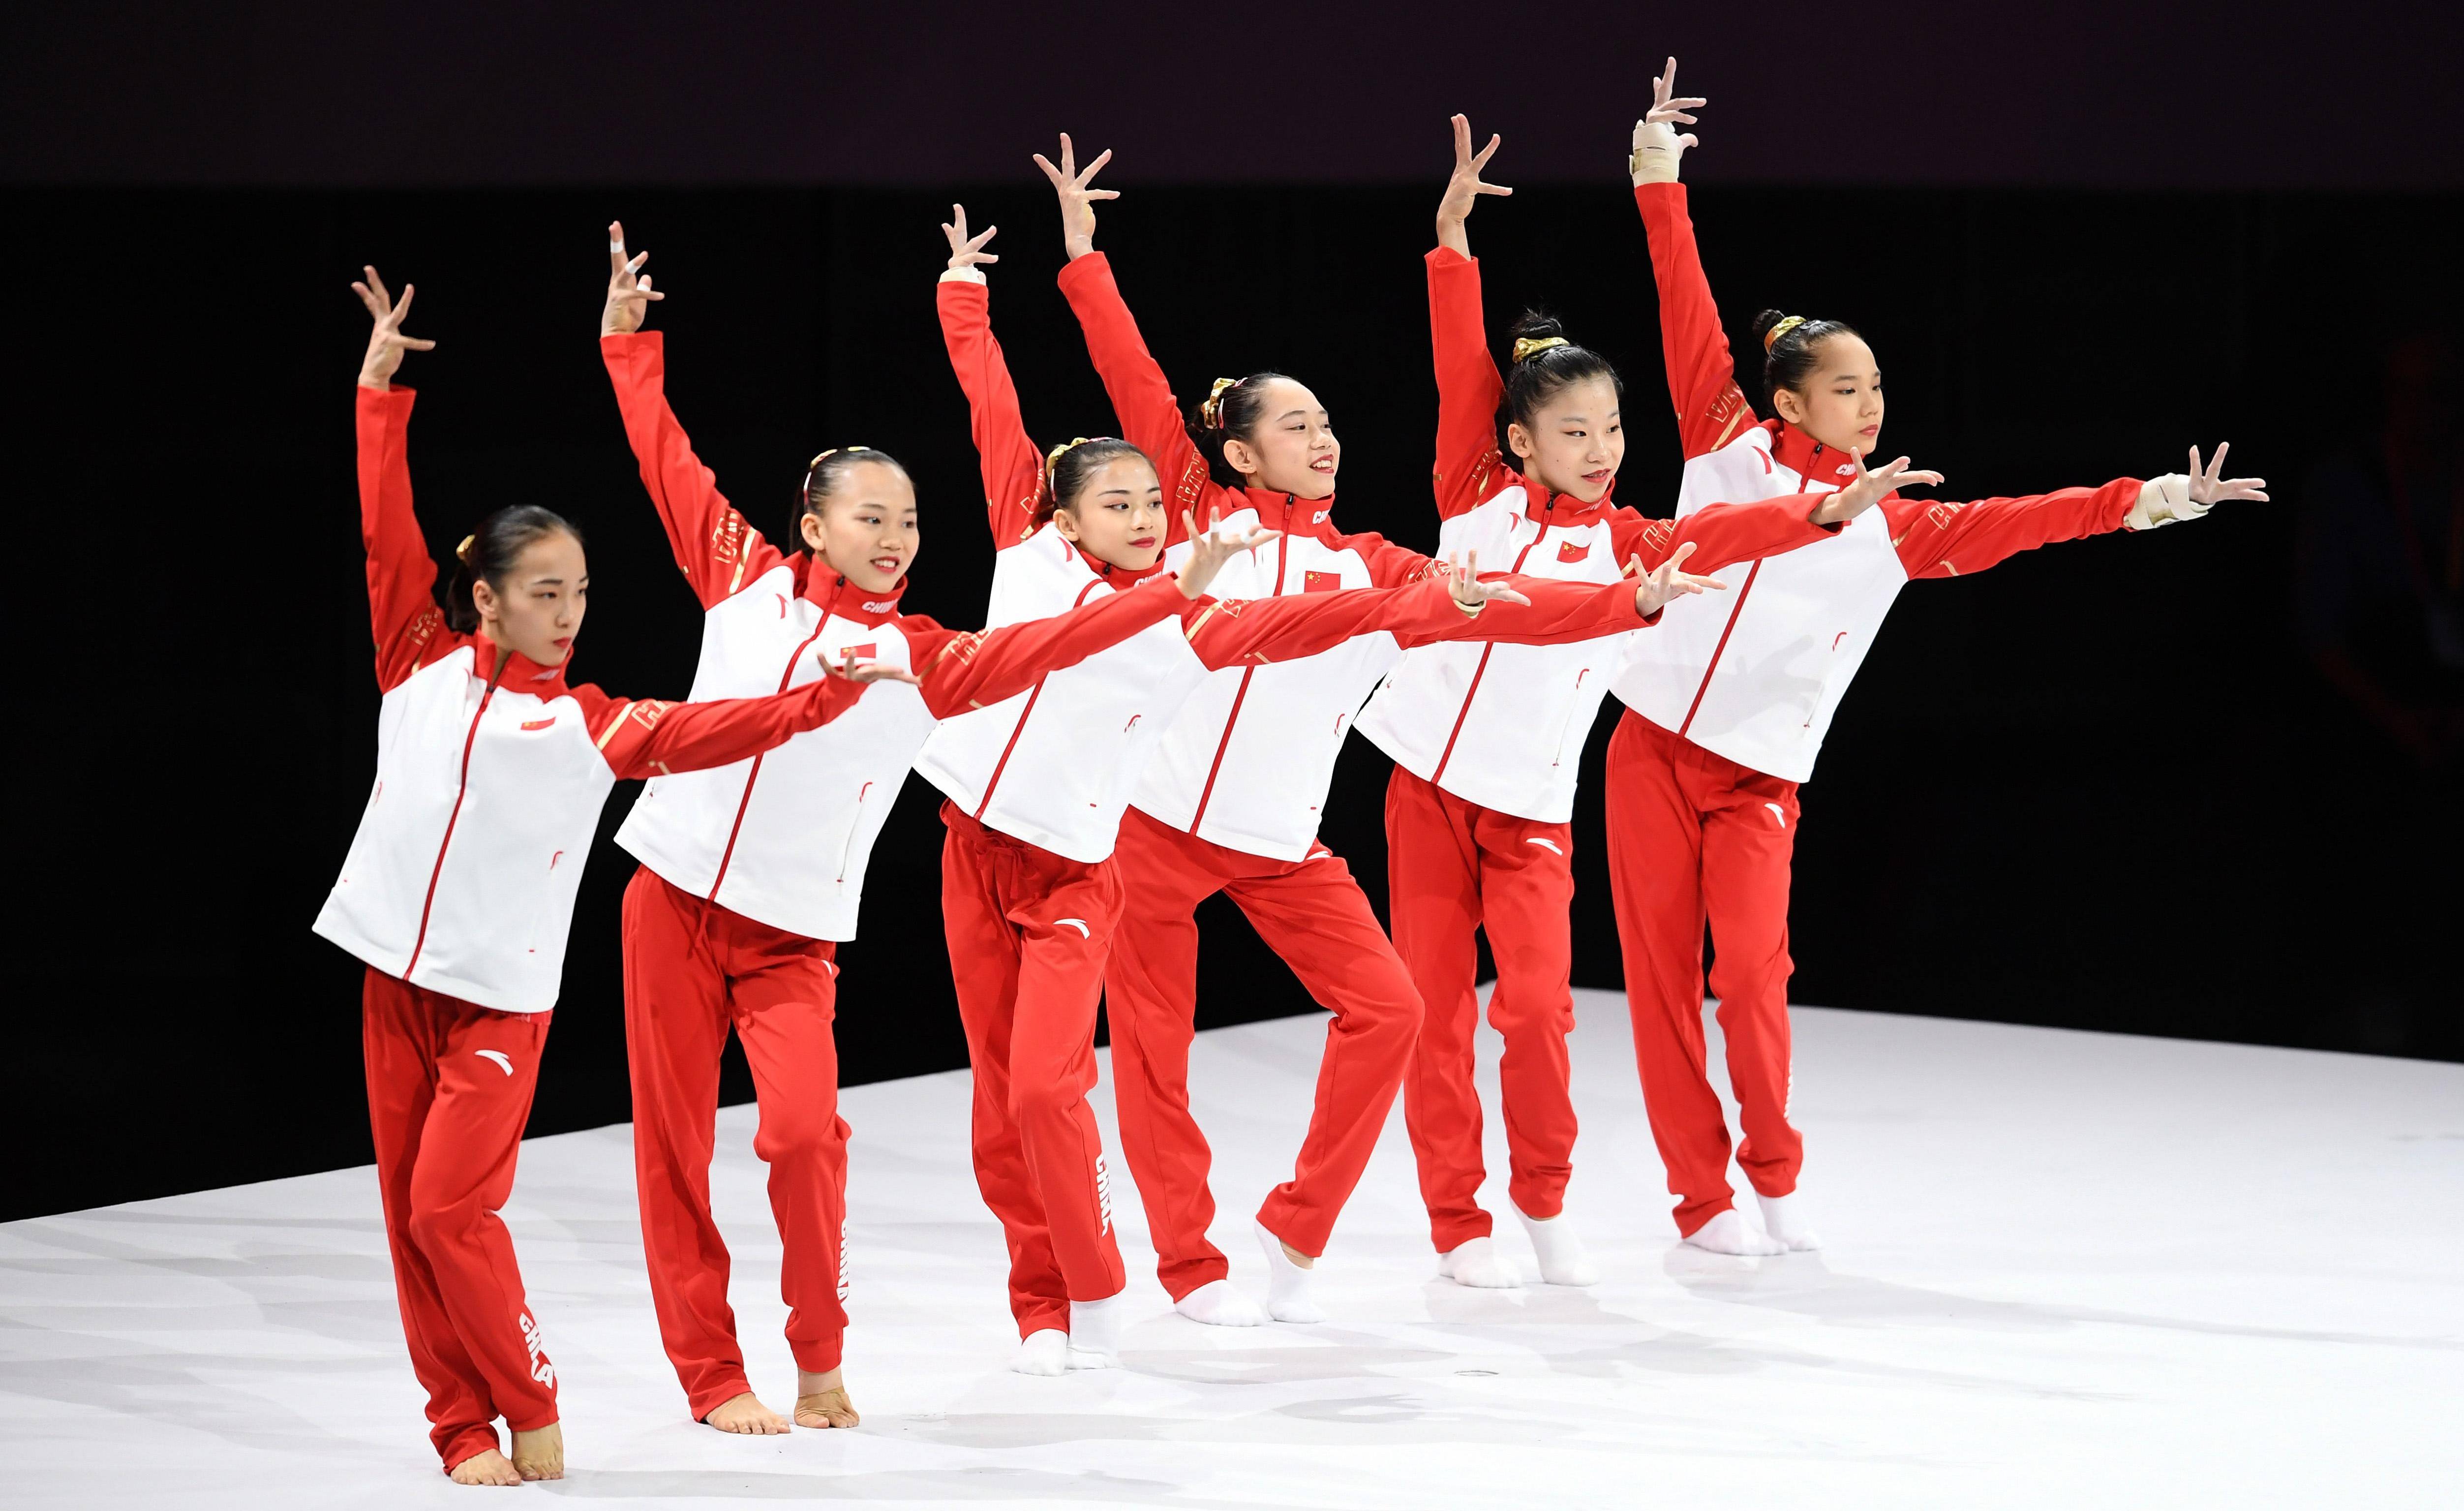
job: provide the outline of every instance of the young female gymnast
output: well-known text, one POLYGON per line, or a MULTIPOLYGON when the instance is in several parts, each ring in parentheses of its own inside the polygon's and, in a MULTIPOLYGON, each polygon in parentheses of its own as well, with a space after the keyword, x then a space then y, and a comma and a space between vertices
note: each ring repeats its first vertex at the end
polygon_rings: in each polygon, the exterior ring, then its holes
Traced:
POLYGON ((769 1194, 782 1247, 781 1284, 798 1378, 795 1426, 851 1427, 859 1420, 844 1389, 846 1122, 837 1115, 837 944, 853 938, 869 855, 917 752, 939 719, 1022 694, 1041 678, 1179 613, 1177 594, 1124 594, 983 633, 957 633, 897 607, 921 540, 918 503, 905 469, 878 450, 840 447, 814 458, 788 522, 792 551, 780 550, 731 506, 693 450, 665 395, 663 337, 640 328, 648 304, 661 298, 613 223, 601 348, 643 479, 704 615, 695 698, 737 696, 809 684, 845 660, 913 669, 917 685, 883 687, 847 716, 747 762, 653 779, 616 837, 642 863, 627 892, 624 918, 627 1018, 639 1204, 658 1324, 694 1418, 726 1432, 771 1434, 790 1426, 752 1392, 727 1296, 730 1255, 711 1211, 709 1186, 722 1048, 732 1026, 753 1073, 760 1115, 755 1149, 770 1167, 769 1194))
MULTIPOLYGON (((1127 915, 1106 976, 1122 1137, 1158 1248, 1158 1274, 1184 1316, 1238 1326, 1262 1322, 1255 1303, 1229 1286, 1227 1260, 1205 1235, 1214 1213, 1207 1143, 1188 1111, 1187 1058, 1195 1016, 1198 903, 1225 891, 1319 1003, 1332 1011, 1312 1115, 1291 1179, 1266 1195, 1255 1230, 1269 1271, 1268 1315, 1294 1322, 1324 1316, 1308 1293, 1309 1276, 1371 1153, 1420 1027, 1420 996, 1348 868, 1316 835, 1336 756, 1363 700, 1400 653, 1392 636, 1368 636, 1302 662, 1224 670, 1210 678, 1165 734, 1120 832, 1127 915)), ((1037 159, 1058 192, 1068 261, 1060 277, 1126 436, 1157 460, 1174 506, 1219 515, 1235 527, 1280 529, 1278 549, 1234 563, 1224 582, 1261 599, 1411 580, 1432 568, 1431 558, 1369 534, 1342 534, 1331 521, 1340 450, 1323 404, 1296 379, 1269 371, 1219 382, 1196 413, 1185 417, 1122 299, 1106 257, 1093 250, 1094 202, 1117 196, 1089 185, 1109 152, 1079 170, 1067 136, 1060 166, 1037 159)), ((1636 562, 1635 628, 1671 597, 1698 591, 1707 581, 1678 570, 1696 547, 1678 541, 1636 562)), ((1765 550, 1805 539, 1805 517, 1770 509, 1765 550)), ((1538 605, 1594 586, 1521 576, 1515 586, 1538 605)), ((1520 636, 1535 643, 1588 638, 1582 634, 1520 636)))
MULTIPOLYGON (((2224 479, 2222 445, 2208 467, 2192 448, 2189 473, 1960 504, 1890 496, 1823 546, 1752 564, 1732 600, 1712 611, 1682 606, 1652 637, 1634 645, 1613 690, 1627 706, 1608 752, 1607 841, 1637 1054, 1648 1111, 1684 1242, 1727 1254, 1766 1254, 1818 1246, 1795 1194, 1803 1144, 1790 1118, 1787 916, 1798 795, 1836 710, 1900 589, 1911 579, 1968 575, 2045 543, 2197 519, 2221 500, 2266 498, 2263 479, 2224 479), (1760 1231, 1735 1211, 1727 1177, 1729 1135, 1705 1066, 1703 947, 1706 922, 1717 948, 1710 975, 1745 1138, 1738 1154, 1765 1217, 1760 1231)), ((1826 489, 1858 480, 1885 413, 1878 361, 1866 342, 1844 322, 1763 312, 1753 325, 1763 350, 1763 385, 1776 416, 1759 422, 1742 390, 1696 246, 1679 167, 1701 99, 1673 98, 1673 57, 1633 136, 1629 167, 1658 282, 1668 380, 1685 458, 1680 518, 1707 500, 1826 489)))
POLYGON ((1021 421, 1017 393, 990 325, 982 247, 994 232, 970 236, 957 209, 937 300, 950 358, 970 404, 997 562, 988 618, 997 624, 1109 595, 1166 594, 1188 605, 1177 625, 1159 626, 1039 682, 1028 695, 946 722, 927 743, 916 767, 946 794, 943 903, 952 965, 975 1069, 974 1139, 979 1189, 1003 1226, 1011 1256, 1011 1300, 1023 1343, 1012 1367, 1033 1374, 1109 1366, 1118 1353, 1125 1276, 1110 1223, 1109 1178, 1086 1094, 1095 1080, 1092 1039, 1105 962, 1125 905, 1141 886, 1111 859, 1130 795, 1186 700, 1219 668, 1268 669, 1374 634, 1425 638, 1494 632, 1475 615, 1495 600, 1523 607, 1526 632, 1596 634, 1639 622, 1635 594, 1618 587, 1560 595, 1555 608, 1531 609, 1514 589, 1428 565, 1395 588, 1217 603, 1195 595, 1226 566, 1286 539, 1274 528, 1200 534, 1184 508, 1177 575, 1164 567, 1169 532, 1158 475, 1140 450, 1118 438, 1082 439, 1040 456, 1021 421))
MULTIPOLYGON (((1562 1209, 1576 1131, 1566 1043, 1572 1024, 1572 812, 1583 745, 1631 635, 1557 646, 1442 645, 1410 650, 1363 709, 1358 729, 1395 760, 1386 811, 1393 937, 1427 1010, 1404 1088, 1406 1118, 1442 1276, 1468 1286, 1514 1286, 1518 1274, 1491 1241, 1492 1217, 1480 1207, 1482 1111, 1473 1084, 1477 930, 1485 929, 1498 972, 1487 1015, 1505 1040, 1499 1084, 1511 1165, 1508 1197, 1551 1284, 1592 1284, 1598 1276, 1562 1209)), ((1707 505, 1677 521, 1649 519, 1611 501, 1625 447, 1618 374, 1604 357, 1568 340, 1558 322, 1528 312, 1512 328, 1511 362, 1502 375, 1485 344, 1479 263, 1471 257, 1464 222, 1482 196, 1511 192, 1480 177, 1499 142, 1473 154, 1468 121, 1454 117, 1455 168, 1437 213, 1437 246, 1425 257, 1440 407, 1435 482, 1443 550, 1476 549, 1520 572, 1584 582, 1615 582, 1623 563, 1689 542, 1716 563, 1751 558, 1827 539, 1902 478, 1904 461, 1811 501, 1707 505)))
POLYGON ((401 334, 413 288, 394 301, 372 268, 355 288, 375 321, 357 388, 358 470, 381 702, 376 782, 341 874, 314 929, 365 962, 363 1026, 372 1134, 404 1328, 445 1470, 459 1483, 504 1484, 562 1476, 555 1370, 527 1305, 509 1233, 496 1213, 508 1197, 560 979, 572 909, 602 806, 616 781, 736 763, 857 708, 866 682, 912 678, 896 665, 831 666, 831 675, 770 697, 694 704, 620 700, 564 677, 587 604, 588 573, 580 536, 562 518, 533 504, 494 512, 458 547, 461 565, 442 611, 432 597, 435 569, 414 513, 405 441, 415 394, 390 382, 406 352, 433 345, 401 334), (513 1432, 512 1459, 499 1451, 495 1417, 513 1432))

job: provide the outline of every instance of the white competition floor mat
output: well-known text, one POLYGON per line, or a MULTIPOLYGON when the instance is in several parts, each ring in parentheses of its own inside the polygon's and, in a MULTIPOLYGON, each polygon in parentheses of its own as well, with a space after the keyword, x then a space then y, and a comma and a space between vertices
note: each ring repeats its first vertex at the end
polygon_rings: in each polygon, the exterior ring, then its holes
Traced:
MULTIPOLYGON (((1585 1123, 1569 1204, 1608 1276, 1589 1292, 1543 1287, 1509 1215, 1499 1239, 1533 1282, 1522 1292, 1472 1292, 1437 1280, 1398 1109, 1321 1272, 1327 1324, 1211 1330, 1171 1315, 1115 1155, 1117 1216, 1137 1315, 1121 1370, 1037 1380, 1009 1374, 1002 1243, 971 1181, 964 1072, 852 1089, 850 1379, 862 1429, 734 1439, 689 1422, 651 1322, 623 1125, 529 1143, 507 1216, 561 1382, 570 1477, 513 1493, 574 1504, 712 1506, 801 1500, 928 1506, 1395 1507, 1784 1506, 2323 1506, 2464 1503, 2464 1066, 1800 1009, 1795 1102, 1810 1152, 1802 1191, 1829 1246, 1819 1255, 1731 1260, 1675 1247, 1618 997, 1580 992, 1576 1100, 1585 1123)), ((438 1475, 399 1329, 372 1174, 365 1167, 0 1226, 0 1494, 10 1507, 399 1507, 497 1502, 438 1475)), ((1306 1121, 1323 1020, 1313 1016, 1205 1033, 1193 1069, 1237 1284, 1264 1289, 1248 1214, 1290 1163, 1306 1121)), ((723 1111, 715 1199, 736 1258, 734 1300, 757 1387, 777 1407, 794 1390, 750 1106, 723 1111)), ((1491 1116, 1489 1206, 1505 1214, 1503 1134, 1491 1116)), ((1495 1038, 1485 1033, 1485 1099, 1493 1111, 1495 1038)))

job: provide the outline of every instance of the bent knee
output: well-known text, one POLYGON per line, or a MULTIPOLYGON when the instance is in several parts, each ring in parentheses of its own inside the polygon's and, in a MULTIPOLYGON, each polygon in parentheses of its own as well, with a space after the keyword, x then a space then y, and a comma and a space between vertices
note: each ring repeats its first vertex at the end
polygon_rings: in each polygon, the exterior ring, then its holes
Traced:
POLYGON ((761 1118, 754 1144, 757 1156, 769 1165, 797 1165, 843 1159, 848 1131, 847 1125, 834 1115, 825 1119, 806 1114, 781 1119, 761 1118))

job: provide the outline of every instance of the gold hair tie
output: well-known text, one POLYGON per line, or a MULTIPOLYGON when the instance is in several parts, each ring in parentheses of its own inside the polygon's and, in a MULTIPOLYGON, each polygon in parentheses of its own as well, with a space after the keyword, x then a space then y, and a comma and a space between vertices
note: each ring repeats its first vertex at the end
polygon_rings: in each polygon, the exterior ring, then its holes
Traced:
POLYGON ((1054 473, 1058 462, 1064 455, 1080 445, 1086 444, 1090 437, 1079 436, 1065 444, 1057 445, 1047 452, 1045 461, 1045 475, 1047 491, 1051 488, 1054 473))
POLYGON ((1222 395, 1245 379, 1218 378, 1213 385, 1208 397, 1200 406, 1201 422, 1205 429, 1221 429, 1220 406, 1222 395))
POLYGON ((1561 336, 1543 338, 1518 338, 1512 346, 1512 362, 1519 364, 1536 353, 1554 347, 1570 344, 1568 339, 1561 336))
POLYGON ((809 463, 803 492, 809 495, 812 479, 825 460, 843 450, 850 454, 868 451, 868 446, 852 445, 843 448, 835 447, 825 450, 813 457, 809 463))
POLYGON ((1790 316, 1783 319, 1775 323, 1763 339, 1763 344, 1767 353, 1771 351, 1776 342, 1790 331, 1806 322, 1803 317, 1790 316))
POLYGON ((475 535, 466 535, 455 549, 455 557, 466 567, 474 566, 473 557, 473 550, 475 544, 475 535))

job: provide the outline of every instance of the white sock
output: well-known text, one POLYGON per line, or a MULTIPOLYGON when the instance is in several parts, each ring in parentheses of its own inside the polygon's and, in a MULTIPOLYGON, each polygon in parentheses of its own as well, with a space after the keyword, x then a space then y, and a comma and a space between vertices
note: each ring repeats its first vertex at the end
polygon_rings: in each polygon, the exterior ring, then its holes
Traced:
POLYGON ((1513 1266, 1496 1249, 1490 1236, 1483 1235, 1468 1240, 1439 1255, 1439 1273, 1441 1277, 1466 1287, 1495 1289, 1520 1288, 1521 1280, 1513 1266))
POLYGON ((1809 1215, 1797 1195, 1793 1193, 1777 1197, 1757 1195, 1768 1234, 1792 1252, 1816 1251, 1822 1245, 1812 1228, 1809 1215))
POLYGON ((1601 1277, 1596 1263, 1592 1259, 1568 1217, 1561 1212, 1556 1218, 1540 1219, 1525 1214, 1517 1206, 1515 1212, 1536 1250, 1543 1280, 1548 1284, 1581 1287, 1596 1284, 1601 1277))
POLYGON ((1013 1371, 1027 1375, 1059 1376, 1068 1368, 1068 1334, 1057 1328, 1038 1329, 1024 1339, 1008 1366, 1013 1371))
POLYGON ((1786 1252, 1785 1247, 1754 1228, 1733 1208, 1724 1210, 1682 1240, 1683 1244, 1715 1253, 1737 1255, 1773 1255, 1786 1252))
POLYGON ((1067 1367, 1072 1370, 1116 1367, 1126 1321, 1126 1290, 1113 1296, 1093 1301, 1071 1300, 1070 1307, 1067 1367))
POLYGON ((1174 1303, 1178 1314, 1195 1322, 1217 1326, 1246 1327, 1263 1325, 1267 1320, 1265 1309, 1253 1299, 1232 1286, 1228 1279, 1221 1279, 1199 1286, 1174 1303))
POLYGON ((1282 1239, 1257 1223, 1254 1230, 1266 1257, 1268 1272, 1268 1294, 1265 1310, 1272 1319, 1285 1322, 1311 1323, 1325 1321, 1325 1312, 1310 1297, 1311 1270, 1297 1265, 1286 1255, 1282 1239))

